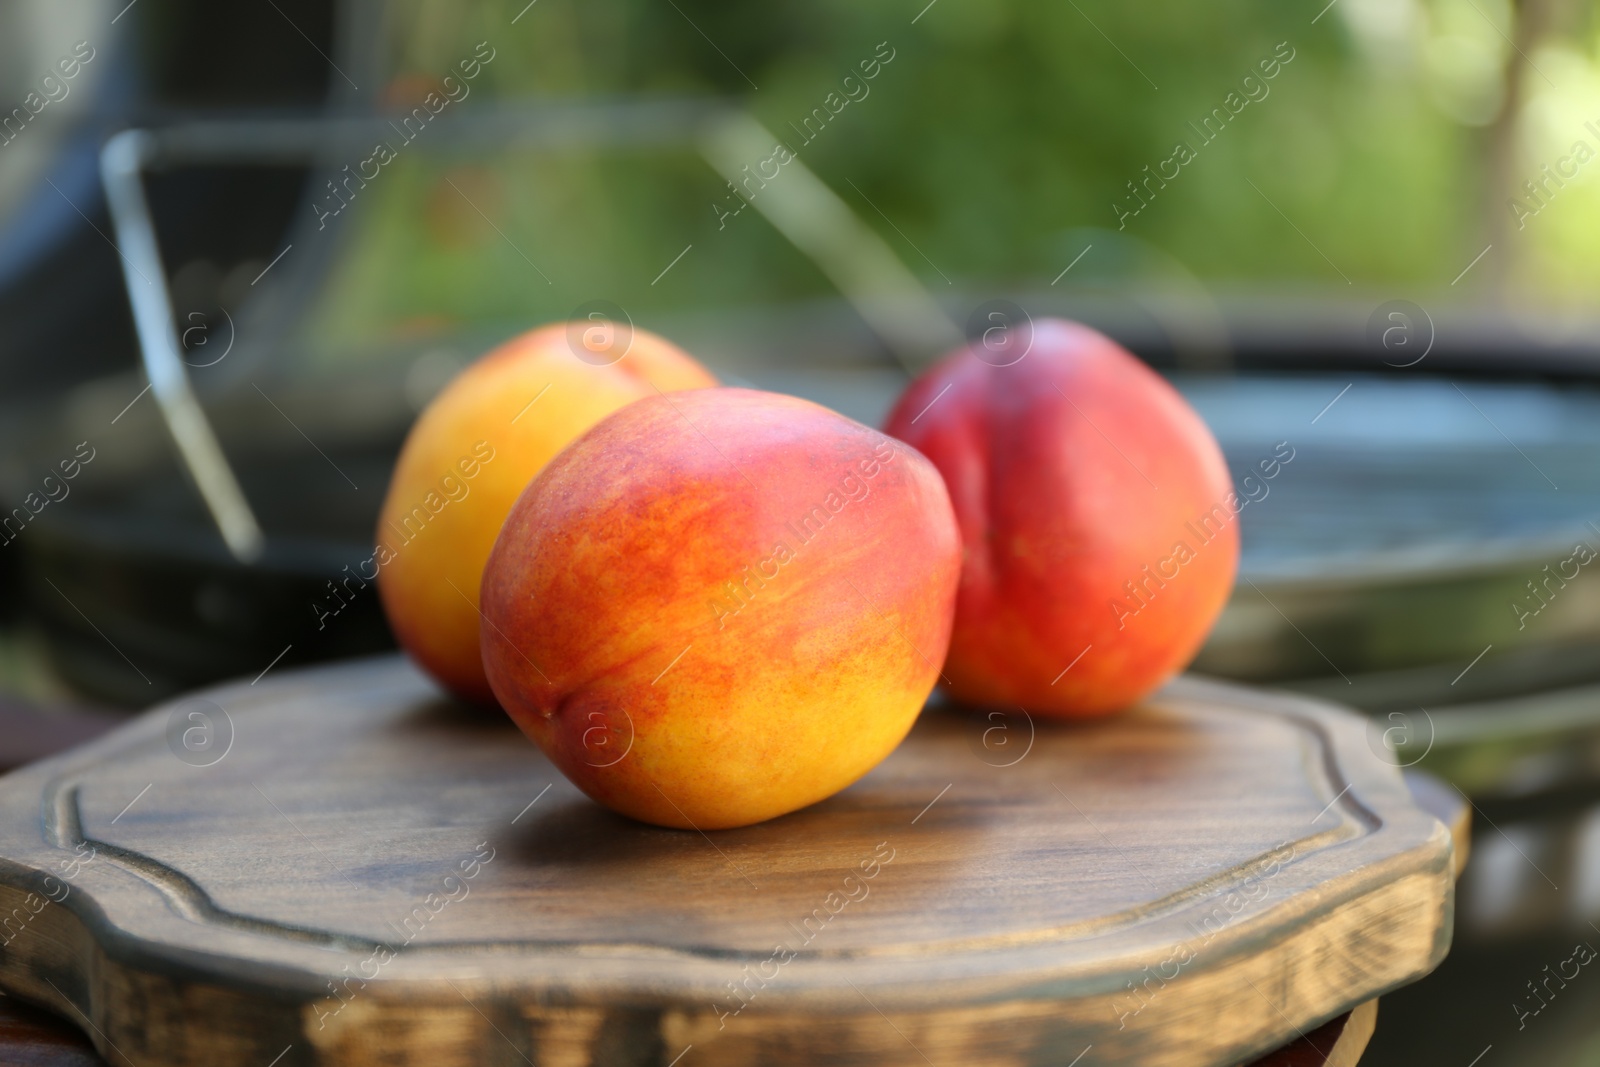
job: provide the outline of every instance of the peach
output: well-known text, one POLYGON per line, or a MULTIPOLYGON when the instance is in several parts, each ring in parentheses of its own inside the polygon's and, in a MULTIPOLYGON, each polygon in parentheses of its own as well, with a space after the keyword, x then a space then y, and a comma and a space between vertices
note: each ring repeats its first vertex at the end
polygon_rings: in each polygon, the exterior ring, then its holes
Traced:
POLYGON ((1086 327, 1057 319, 1043 321, 959 350, 915 380, 891 412, 886 431, 923 451, 942 472, 950 491, 966 547, 956 617, 946 672, 954 697, 976 705, 1018 705, 1031 712, 1062 716, 1100 716, 1137 701, 1184 667, 1197 652, 1230 595, 1238 560, 1237 502, 1220 448, 1198 415, 1166 381, 1111 340, 1086 327))
POLYGON ((598 321, 550 324, 503 343, 463 371, 426 408, 408 435, 391 479, 377 530, 378 589, 397 640, 424 669, 455 694, 474 702, 493 703, 479 652, 479 589, 484 565, 505 517, 528 482, 568 443, 619 407, 660 392, 714 385, 716 380, 692 358, 667 341, 648 332, 598 321))
POLYGON ((947 648, 959 571, 960 538, 944 483, 925 457, 878 432, 804 399, 721 387, 646 398, 610 416, 567 448, 532 482, 512 510, 490 557, 483 580, 483 657, 493 691, 514 720, 570 779, 598 802, 643 822, 704 830, 745 825, 787 813, 832 795, 867 773, 905 737, 930 692, 947 648))

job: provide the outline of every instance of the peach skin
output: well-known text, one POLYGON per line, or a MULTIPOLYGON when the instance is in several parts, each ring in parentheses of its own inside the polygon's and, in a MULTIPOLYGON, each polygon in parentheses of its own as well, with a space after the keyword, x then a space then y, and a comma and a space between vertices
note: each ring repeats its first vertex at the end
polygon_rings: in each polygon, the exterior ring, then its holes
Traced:
POLYGON ((844 789, 880 762, 906 735, 930 692, 947 648, 959 571, 960 539, 945 486, 933 466, 913 449, 809 401, 744 389, 716 388, 646 398, 608 417, 553 460, 517 501, 492 551, 483 581, 483 656, 490 682, 504 709, 566 775, 596 801, 643 822, 704 830, 748 825, 801 808, 844 789))
POLYGON ((494 701, 479 653, 479 590, 483 568, 504 519, 524 487, 563 447, 610 413, 644 396, 717 383, 692 357, 656 335, 603 321, 548 324, 503 343, 463 371, 424 410, 405 442, 391 480, 376 533, 379 592, 391 627, 407 652, 438 681, 460 697, 480 704, 494 701))
POLYGON ((1198 415, 1166 381, 1107 337, 1077 323, 1043 319, 1032 325, 1031 345, 1019 359, 1014 353, 1030 339, 1018 329, 1006 345, 973 344, 950 355, 914 382, 891 412, 886 431, 923 451, 941 471, 949 487, 966 548, 951 650, 945 670, 955 698, 976 705, 1020 706, 1034 713, 1071 717, 1103 715, 1138 701, 1180 670, 1194 657, 1230 595, 1238 560, 1237 502, 1220 448, 1198 415))

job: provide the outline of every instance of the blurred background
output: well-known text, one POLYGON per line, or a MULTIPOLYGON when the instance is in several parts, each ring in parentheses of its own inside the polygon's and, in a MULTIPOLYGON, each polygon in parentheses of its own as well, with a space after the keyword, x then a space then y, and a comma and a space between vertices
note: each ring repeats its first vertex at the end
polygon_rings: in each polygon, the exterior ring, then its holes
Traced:
POLYGON ((468 361, 531 324, 603 310, 680 342, 727 381, 798 393, 875 424, 915 371, 975 328, 1065 314, 1106 330, 1172 378, 1214 428, 1239 479, 1245 554, 1238 592, 1195 669, 1325 696, 1366 710, 1386 732, 1386 759, 1446 777, 1475 803, 1473 858, 1462 880, 1455 950, 1437 974, 1384 1000, 1368 1064, 1448 1062, 1600 1064, 1599 988, 1580 981, 1519 1027, 1526 981, 1600 935, 1600 584, 1600 257, 1600 21, 1584 0, 1225 0, 1215 4, 935 0, 738 4, 717 0, 273 0, 225 6, 185 0, 6 0, 0 21, 0 707, 10 724, 4 762, 21 762, 193 685, 392 646, 372 591, 341 597, 330 585, 367 556, 391 461, 416 411, 468 361), (252 552, 218 532, 229 503, 173 442, 188 391, 170 376, 152 393, 130 298, 168 313, 185 377, 263 542, 252 552), (129 158, 106 153, 112 135, 148 130, 129 158), (160 254, 139 255, 144 220, 160 254), (1258 461, 1293 453, 1266 479, 1258 461))

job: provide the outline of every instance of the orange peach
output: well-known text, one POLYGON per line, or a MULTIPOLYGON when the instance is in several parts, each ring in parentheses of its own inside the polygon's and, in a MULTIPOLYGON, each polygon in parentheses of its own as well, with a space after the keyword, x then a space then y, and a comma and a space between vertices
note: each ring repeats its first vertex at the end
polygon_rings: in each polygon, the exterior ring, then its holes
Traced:
POLYGON ((644 396, 717 384, 714 378, 690 356, 656 335, 607 322, 554 323, 521 335, 491 351, 460 374, 426 408, 408 435, 392 477, 378 525, 378 586, 386 614, 399 642, 424 669, 455 694, 475 702, 493 702, 479 653, 479 589, 484 565, 505 517, 526 485, 564 446, 612 412, 644 396))
POLYGON ((960 540, 944 483, 925 457, 880 433, 806 400, 723 387, 647 398, 615 413, 571 445, 530 484, 507 520, 483 574, 483 658, 493 690, 508 713, 574 783, 612 810, 658 825, 706 830, 757 823, 827 798, 869 772, 904 738, 930 692, 947 648, 959 570, 960 540))
POLYGON ((949 487, 966 547, 954 634, 945 670, 956 698, 979 705, 1019 705, 1031 712, 1065 716, 1100 716, 1139 700, 1185 666, 1194 657, 1229 597, 1238 561, 1237 502, 1220 448, 1198 415, 1164 379, 1105 336, 1073 322, 1046 320, 959 350, 915 381, 891 412, 886 431, 922 450, 942 472, 949 487))

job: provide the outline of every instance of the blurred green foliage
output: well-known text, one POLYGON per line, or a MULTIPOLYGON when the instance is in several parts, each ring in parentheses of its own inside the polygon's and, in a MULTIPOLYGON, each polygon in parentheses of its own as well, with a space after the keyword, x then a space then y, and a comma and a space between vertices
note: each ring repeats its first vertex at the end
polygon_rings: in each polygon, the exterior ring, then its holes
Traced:
MULTIPOLYGON (((739 4, 728 0, 396 0, 382 47, 391 101, 408 103, 484 40, 497 51, 461 110, 492 100, 530 102, 711 95, 739 102, 796 151, 934 290, 1043 288, 1099 230, 1115 230, 1126 186, 1186 142, 1200 151, 1124 231, 1167 254, 1213 288, 1317 288, 1334 294, 1447 292, 1460 300, 1503 277, 1517 302, 1589 304, 1600 270, 1598 162, 1518 232, 1494 176, 1497 150, 1507 179, 1521 180, 1587 133, 1585 120, 1600 122, 1599 25, 1588 2, 1540 0, 1544 31, 1528 44, 1523 102, 1502 119, 1518 12, 1503 0, 1233 0, 1200 5, 1169 0, 964 0, 739 4), (896 57, 811 143, 802 145, 793 128, 885 41, 896 57), (1192 128, 1285 41, 1295 58, 1204 148, 1192 128), (1497 234, 1502 247, 1457 290, 1449 282, 1497 234)), ((342 342, 452 330, 467 322, 516 324, 565 315, 585 299, 610 298, 638 312, 797 300, 832 293, 827 281, 753 210, 717 225, 728 188, 691 148, 514 153, 467 164, 428 157, 425 134, 364 193, 361 208, 338 222, 346 249, 316 324, 322 338, 342 342), (694 249, 657 284, 650 281, 689 244, 694 249)))

